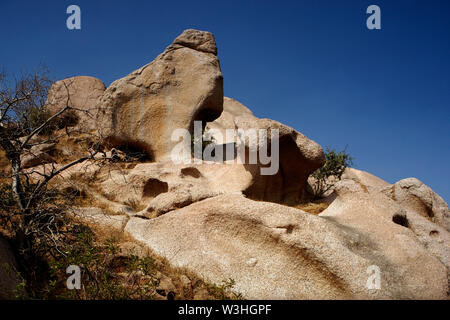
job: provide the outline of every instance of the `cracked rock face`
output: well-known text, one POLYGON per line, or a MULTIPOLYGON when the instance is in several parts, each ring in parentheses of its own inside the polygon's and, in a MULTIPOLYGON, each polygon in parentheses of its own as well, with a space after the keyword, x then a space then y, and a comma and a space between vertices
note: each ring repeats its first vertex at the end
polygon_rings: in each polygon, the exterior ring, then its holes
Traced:
POLYGON ((175 129, 179 128, 192 130, 194 120, 212 121, 220 116, 223 109, 223 78, 220 68, 214 36, 208 32, 189 29, 185 31, 161 54, 152 62, 133 72, 127 76, 112 83, 105 92, 101 101, 101 110, 98 116, 99 127, 102 136, 109 146, 129 145, 145 150, 153 160, 159 161, 169 159, 171 150, 178 142, 171 142, 171 136, 175 129))

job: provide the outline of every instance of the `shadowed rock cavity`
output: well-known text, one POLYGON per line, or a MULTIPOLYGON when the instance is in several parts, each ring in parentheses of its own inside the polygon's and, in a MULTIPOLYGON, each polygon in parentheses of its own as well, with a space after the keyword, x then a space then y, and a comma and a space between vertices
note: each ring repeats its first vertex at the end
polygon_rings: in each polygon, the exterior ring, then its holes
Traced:
POLYGON ((152 178, 148 179, 143 188, 143 191, 142 198, 153 198, 157 196, 162 193, 164 193, 168 191, 168 186, 167 182, 162 181, 158 179, 157 179, 152 178))

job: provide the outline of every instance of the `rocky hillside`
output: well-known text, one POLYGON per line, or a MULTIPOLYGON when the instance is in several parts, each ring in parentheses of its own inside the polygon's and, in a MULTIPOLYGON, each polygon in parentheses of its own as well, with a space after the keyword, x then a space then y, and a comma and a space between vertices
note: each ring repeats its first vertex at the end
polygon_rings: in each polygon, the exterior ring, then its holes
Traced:
MULTIPOLYGON (((74 202, 70 212, 75 221, 81 221, 107 235, 118 235, 122 242, 132 243, 165 259, 173 268, 182 268, 211 283, 220 283, 227 279, 234 279, 233 289, 247 299, 447 299, 449 291, 448 271, 450 266, 450 214, 448 206, 439 195, 415 178, 407 178, 392 185, 366 172, 348 168, 342 178, 321 202, 329 206, 316 216, 299 209, 308 192, 308 176, 324 164, 324 152, 319 145, 299 132, 274 120, 256 118, 249 109, 233 99, 223 96, 223 80, 214 36, 208 32, 187 29, 152 62, 114 82, 107 88, 96 78, 81 76, 59 81, 54 84, 48 96, 51 112, 56 113, 68 100, 79 110, 72 125, 100 137, 102 152, 116 159, 113 166, 85 161, 65 171, 57 183, 58 187, 76 189, 82 196, 74 202), (275 175, 263 175, 260 171, 268 165, 261 163, 240 163, 227 153, 224 161, 209 161, 175 164, 170 154, 178 142, 172 139, 173 131, 181 128, 193 133, 195 121, 204 121, 207 131, 215 132, 215 143, 226 145, 236 142, 226 138, 225 129, 279 130, 279 169, 275 175), (380 285, 370 286, 371 270, 379 270, 380 285), (142 157, 127 158, 134 153, 142 157), (81 110, 89 110, 89 117, 81 110)), ((53 166, 63 166, 78 149, 74 138, 36 149, 32 157, 23 160, 25 165, 38 174, 53 166)), ((262 142, 245 138, 242 143, 247 152, 262 142)))

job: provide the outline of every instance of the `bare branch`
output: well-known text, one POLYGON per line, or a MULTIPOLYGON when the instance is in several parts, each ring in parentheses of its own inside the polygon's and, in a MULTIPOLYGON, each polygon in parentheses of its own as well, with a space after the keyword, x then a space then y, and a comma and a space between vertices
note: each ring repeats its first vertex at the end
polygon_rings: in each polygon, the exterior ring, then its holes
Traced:
POLYGON ((23 149, 34 135, 38 134, 42 129, 49 125, 50 122, 69 109, 71 108, 68 106, 66 106, 58 112, 54 114, 54 115, 50 117, 41 125, 37 128, 32 131, 27 137, 22 144, 21 143, 20 149, 23 149))
POLYGON ((95 152, 91 154, 88 156, 82 157, 74 161, 73 161, 66 165, 55 171, 53 171, 42 180, 35 189, 29 198, 27 203, 25 207, 25 210, 29 210, 30 206, 42 189, 50 180, 64 171, 77 164, 85 161, 91 159, 95 159, 95 155, 99 152, 96 151, 95 152))

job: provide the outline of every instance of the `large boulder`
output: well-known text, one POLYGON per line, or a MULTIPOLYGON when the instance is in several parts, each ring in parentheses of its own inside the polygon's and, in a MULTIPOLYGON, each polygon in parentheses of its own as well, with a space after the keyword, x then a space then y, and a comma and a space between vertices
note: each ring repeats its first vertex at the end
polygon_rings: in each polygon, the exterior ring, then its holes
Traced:
POLYGON ((145 205, 142 211, 129 213, 129 217, 113 215, 109 220, 105 214, 118 211, 108 207, 100 216, 77 215, 89 223, 93 221, 98 227, 109 230, 114 219, 121 218, 118 232, 125 226, 125 235, 168 259, 173 265, 187 268, 215 283, 231 278, 236 281, 236 289, 247 298, 324 299, 348 298, 355 299, 446 299, 448 290, 447 275, 450 265, 449 232, 421 214, 396 201, 386 191, 392 187, 386 182, 364 171, 348 169, 342 180, 335 185, 332 204, 317 217, 297 209, 272 203, 250 200, 241 193, 254 181, 241 165, 233 165, 205 163, 194 165, 175 165, 170 162, 137 164, 129 169, 111 171, 106 175, 98 174, 100 190, 111 200, 119 202, 134 196, 133 202, 145 205), (374 289, 367 286, 371 273, 377 268, 380 272, 380 287, 374 289))
POLYGON ((450 234, 442 222, 449 216, 450 212, 446 203, 428 187, 423 184, 415 178, 404 179, 392 185, 375 176, 363 171, 351 168, 347 168, 340 182, 335 185, 332 195, 328 197, 331 204, 329 208, 320 215, 323 216, 333 216, 339 221, 358 229, 372 236, 383 237, 388 231, 384 222, 387 220, 410 230, 418 242, 445 265, 449 271, 450 265, 450 234), (424 208, 416 197, 408 198, 408 192, 399 190, 400 186, 409 186, 410 191, 422 196, 434 200, 434 210, 419 210, 424 208), (415 192, 413 186, 419 187, 422 192, 415 192), (428 216, 425 212, 431 212, 433 217, 428 216), (378 223, 381 216, 383 223, 378 223), (440 217, 443 219, 435 219, 440 217))
POLYGON ((101 111, 98 118, 102 136, 108 146, 118 146, 125 145, 145 150, 152 159, 158 161, 170 158, 171 149, 178 143, 171 141, 172 132, 179 128, 193 131, 194 120, 212 121, 219 117, 223 109, 223 78, 220 68, 214 36, 208 32, 189 29, 185 31, 161 54, 152 62, 144 66, 121 79, 114 81, 106 90, 101 102, 101 111))
POLYGON ((77 76, 58 81, 53 84, 49 91, 46 103, 46 107, 50 114, 55 114, 67 106, 69 106, 75 109, 64 113, 61 117, 69 126, 74 126, 83 131, 89 131, 97 129, 96 119, 98 110, 99 101, 103 94, 106 88, 103 82, 96 78, 88 76, 77 76))
MULTIPOLYGON (((297 209, 271 203, 250 200, 239 194, 226 194, 201 201, 153 219, 131 218, 124 230, 127 235, 165 257, 175 266, 189 268, 215 284, 231 278, 236 282, 235 289, 249 299, 445 299, 447 295, 447 269, 436 257, 425 249, 410 230, 395 223, 366 199, 357 207, 338 206, 322 216, 314 216, 297 209), (380 287, 367 287, 373 266, 379 267, 381 280, 380 287), (368 228, 373 224, 373 231, 368 228), (361 217, 356 218, 353 212, 361 217)), ((348 188, 363 198, 365 193, 356 183, 349 183, 348 188)))
MULTIPOLYGON (((252 128, 267 130, 269 132, 276 128, 279 132, 279 171, 274 175, 258 175, 259 169, 255 175, 255 180, 251 187, 245 191, 246 195, 253 199, 290 204, 296 204, 302 197, 306 186, 306 182, 309 175, 324 164, 324 154, 321 146, 294 129, 290 127, 273 120, 267 119, 258 119, 255 121, 249 117, 238 117, 235 121, 237 127, 244 130, 252 128)), ((252 141, 246 142, 248 148, 252 148, 252 141)), ((270 132, 266 135, 270 138, 270 132)), ((252 170, 250 165, 248 170, 252 170)), ((269 145, 271 141, 269 138, 269 145)))

